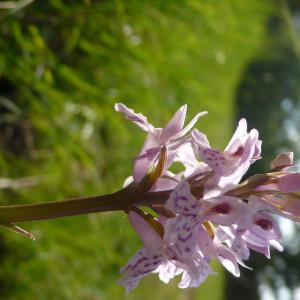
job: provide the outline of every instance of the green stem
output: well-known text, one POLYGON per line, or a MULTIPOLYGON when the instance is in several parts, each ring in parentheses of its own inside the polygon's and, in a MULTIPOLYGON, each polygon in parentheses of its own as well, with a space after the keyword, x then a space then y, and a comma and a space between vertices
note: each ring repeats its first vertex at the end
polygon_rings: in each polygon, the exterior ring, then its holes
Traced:
POLYGON ((170 193, 170 191, 155 192, 148 192, 141 194, 136 190, 123 189, 114 193, 101 196, 95 196, 71 199, 68 200, 43 203, 19 205, 5 206, 0 206, 0 219, 10 223, 16 223, 57 218, 85 214, 96 212, 102 212, 122 210, 131 205, 144 206, 156 204, 164 204, 170 193))

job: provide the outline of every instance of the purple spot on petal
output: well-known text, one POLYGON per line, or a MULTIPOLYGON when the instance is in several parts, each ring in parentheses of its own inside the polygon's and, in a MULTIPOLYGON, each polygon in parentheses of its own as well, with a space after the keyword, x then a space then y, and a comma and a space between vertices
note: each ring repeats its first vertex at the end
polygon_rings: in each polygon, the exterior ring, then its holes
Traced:
POLYGON ((245 146, 240 145, 242 146, 238 146, 240 147, 233 153, 233 156, 241 156, 243 153, 245 148, 243 147, 245 146))
POLYGON ((268 231, 272 229, 273 227, 272 222, 266 219, 257 219, 256 221, 255 219, 255 224, 259 226, 264 230, 268 231))
POLYGON ((147 270, 139 270, 137 271, 138 273, 143 275, 146 274, 147 274, 153 271, 153 268, 151 268, 147 270))
POLYGON ((231 206, 226 202, 219 204, 211 208, 213 209, 210 209, 214 212, 222 214, 228 214, 231 210, 231 206))
POLYGON ((193 233, 191 232, 185 237, 181 237, 183 236, 179 235, 178 240, 183 241, 181 242, 185 242, 191 238, 193 233))
POLYGON ((132 266, 133 269, 137 267, 140 263, 149 259, 148 257, 144 257, 140 259, 133 265, 132 266))

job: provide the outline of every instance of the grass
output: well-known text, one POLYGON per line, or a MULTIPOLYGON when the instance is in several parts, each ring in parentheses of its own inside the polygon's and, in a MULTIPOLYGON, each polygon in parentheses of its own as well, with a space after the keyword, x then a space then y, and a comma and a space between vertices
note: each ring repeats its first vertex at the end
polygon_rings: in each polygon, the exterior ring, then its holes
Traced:
MULTIPOLYGON (((156 125, 161 127, 181 104, 189 103, 189 120, 197 111, 208 110, 210 114, 199 121, 197 127, 208 134, 214 146, 223 147, 230 136, 233 126, 235 88, 244 66, 260 49, 265 37, 265 22, 272 9, 272 3, 255 0, 250 2, 229 0, 223 1, 80 1, 67 3, 59 0, 45 2, 37 1, 10 15, 2 14, 0 32, 0 130, 1 136, 0 177, 19 178, 36 175, 39 180, 37 185, 16 189, 2 189, 0 195, 1 204, 29 203, 111 192, 121 187, 123 181, 131 172, 132 161, 141 146, 144 134, 113 111, 113 103, 121 101, 146 115, 156 125)), ((39 238, 35 244, 9 232, 2 232, 0 241, 1 251, 0 283, 2 299, 125 299, 124 290, 116 284, 119 269, 141 244, 122 213, 106 213, 25 225, 39 238)), ((175 284, 165 286, 154 277, 145 280, 126 299, 207 299, 223 299, 224 280, 222 275, 211 277, 200 289, 179 291, 175 284)))

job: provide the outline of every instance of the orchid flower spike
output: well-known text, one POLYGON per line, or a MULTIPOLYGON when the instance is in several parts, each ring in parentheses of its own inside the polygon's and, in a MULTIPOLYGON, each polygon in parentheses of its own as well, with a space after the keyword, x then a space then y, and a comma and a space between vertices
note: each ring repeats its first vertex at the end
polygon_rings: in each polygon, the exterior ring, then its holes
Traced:
MULTIPOLYGON (((155 180, 150 188, 152 192, 162 191, 169 192, 168 199, 160 204, 154 203, 149 205, 158 216, 157 220, 134 205, 128 214, 131 223, 144 245, 130 260, 121 272, 122 278, 120 282, 128 291, 137 286, 140 279, 151 273, 158 273, 161 280, 166 283, 177 275, 181 275, 180 288, 197 287, 210 275, 214 273, 210 265, 211 260, 217 260, 230 272, 235 276, 240 276, 240 266, 249 268, 245 263, 253 250, 270 258, 271 247, 282 252, 281 239, 282 235, 274 215, 288 218, 300 223, 300 173, 289 171, 293 164, 293 156, 292 152, 279 154, 271 164, 271 170, 264 174, 254 175, 242 181, 249 167, 257 160, 261 158, 261 148, 262 142, 256 129, 247 130, 247 123, 244 118, 239 121, 237 128, 224 151, 212 148, 205 134, 196 129, 192 129, 196 121, 207 112, 199 112, 186 127, 184 127, 187 105, 180 107, 164 128, 156 128, 148 122, 147 118, 119 103, 114 108, 147 133, 145 143, 135 160, 132 181, 141 185, 152 167, 155 180), (181 163, 185 170, 174 174, 169 169, 174 161, 181 163)), ((138 196, 143 198, 144 189, 138 196)))

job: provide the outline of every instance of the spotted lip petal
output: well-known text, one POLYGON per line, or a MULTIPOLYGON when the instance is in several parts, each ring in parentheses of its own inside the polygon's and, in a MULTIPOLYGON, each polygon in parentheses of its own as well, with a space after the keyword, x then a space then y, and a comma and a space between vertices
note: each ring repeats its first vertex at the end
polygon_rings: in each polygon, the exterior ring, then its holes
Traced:
POLYGON ((217 225, 223 225, 228 226, 232 224, 237 224, 247 213, 248 205, 236 197, 231 197, 222 195, 218 197, 208 199, 205 203, 206 203, 205 207, 207 218, 217 225))
POLYGON ((126 288, 127 292, 128 292, 134 288, 138 285, 140 279, 153 272, 161 264, 162 260, 162 256, 158 254, 152 253, 145 248, 143 248, 137 252, 121 270, 122 279, 119 280, 119 283, 126 288))
POLYGON ((166 207, 174 212, 174 213, 184 215, 189 215, 193 216, 197 215, 200 208, 200 204, 195 197, 191 194, 190 190, 190 186, 188 182, 184 181, 184 182, 180 183, 170 195, 170 196, 166 203, 166 207))
POLYGON ((272 218, 271 214, 267 211, 269 207, 268 205, 264 206, 263 202, 259 198, 255 197, 251 197, 249 201, 248 208, 249 206, 248 212, 245 216, 232 231, 233 235, 232 245, 232 249, 238 252, 242 249, 249 248, 264 254, 264 255, 268 257, 270 256, 269 249, 271 245, 275 242, 277 242, 281 239, 281 235, 279 227, 276 221, 272 218))
POLYGON ((246 120, 242 119, 235 133, 229 143, 224 152, 211 148, 205 135, 196 130, 193 130, 193 145, 201 158, 214 172, 214 176, 207 181, 205 188, 204 198, 209 198, 218 196, 232 188, 239 182, 250 166, 253 161, 254 155, 260 151, 258 148, 260 144, 258 140, 258 134, 257 130, 253 129, 247 134, 246 120))
POLYGON ((168 244, 172 245, 172 250, 176 257, 186 258, 191 256, 191 254, 195 253, 195 249, 197 248, 198 239, 197 238, 197 228, 201 223, 203 219, 199 216, 195 215, 195 216, 186 216, 179 215, 179 216, 167 220, 165 228, 165 240, 168 244))

